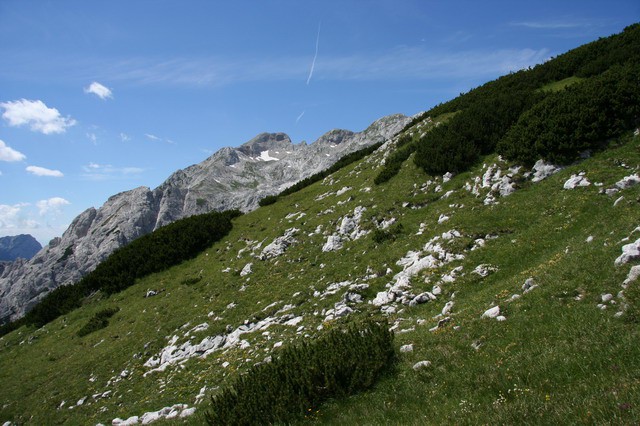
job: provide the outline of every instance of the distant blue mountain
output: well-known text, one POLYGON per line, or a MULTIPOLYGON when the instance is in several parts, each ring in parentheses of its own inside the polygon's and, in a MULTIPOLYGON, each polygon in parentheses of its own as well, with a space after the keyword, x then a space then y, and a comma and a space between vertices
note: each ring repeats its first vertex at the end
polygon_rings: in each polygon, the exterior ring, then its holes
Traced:
POLYGON ((22 235, 12 236, 0 237, 0 261, 13 261, 19 258, 30 259, 42 248, 41 244, 32 236, 23 234, 22 235))

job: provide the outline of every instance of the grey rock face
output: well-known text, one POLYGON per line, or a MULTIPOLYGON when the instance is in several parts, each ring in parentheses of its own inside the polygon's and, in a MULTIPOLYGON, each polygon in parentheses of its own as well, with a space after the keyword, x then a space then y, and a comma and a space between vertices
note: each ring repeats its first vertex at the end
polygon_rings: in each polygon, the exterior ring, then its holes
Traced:
POLYGON ((289 186, 330 166, 343 156, 357 150, 391 138, 407 124, 410 118, 397 114, 379 119, 362 132, 356 133, 344 130, 332 130, 311 144, 293 144, 285 133, 261 134, 237 148, 223 148, 204 161, 174 173, 156 189, 141 187, 112 196, 100 209, 91 208, 77 216, 62 236, 54 239, 29 261, 16 261, 6 265, 0 273, 0 324, 20 318, 49 292, 59 286, 73 283, 92 270, 112 252, 137 238, 173 221, 196 214, 233 209, 248 211, 256 208, 260 199, 280 192, 289 186))

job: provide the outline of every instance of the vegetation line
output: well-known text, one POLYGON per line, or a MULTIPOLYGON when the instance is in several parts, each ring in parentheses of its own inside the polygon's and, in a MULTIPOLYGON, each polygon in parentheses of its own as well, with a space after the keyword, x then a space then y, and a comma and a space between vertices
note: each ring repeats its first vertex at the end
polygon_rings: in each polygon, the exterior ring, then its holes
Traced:
POLYGON ((3 325, 0 329, 0 337, 23 325, 33 325, 40 327, 57 318, 68 313, 82 305, 83 299, 98 291, 108 295, 119 292, 133 285, 136 279, 165 270, 195 256, 208 247, 228 234, 232 227, 232 219, 240 215, 240 211, 234 210, 193 216, 176 221, 138 239, 115 251, 93 271, 74 284, 59 287, 48 294, 30 311, 20 320, 3 325))

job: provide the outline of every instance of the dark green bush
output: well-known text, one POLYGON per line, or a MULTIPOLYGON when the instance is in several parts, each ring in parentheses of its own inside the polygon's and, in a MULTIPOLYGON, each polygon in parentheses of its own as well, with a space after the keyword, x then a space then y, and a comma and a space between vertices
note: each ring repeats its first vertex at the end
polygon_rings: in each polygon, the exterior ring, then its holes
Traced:
POLYGON ((346 328, 340 327, 331 330, 317 340, 310 343, 305 342, 282 350, 272 362, 252 367, 247 373, 237 378, 234 384, 212 397, 210 409, 204 414, 209 425, 245 425, 287 423, 302 417, 328 399, 344 397, 372 386, 383 370, 392 365, 395 358, 393 346, 393 335, 388 329, 388 324, 369 320, 352 324, 346 328))
POLYGON ((402 144, 403 138, 401 138, 397 146, 396 151, 391 154, 386 160, 382 169, 374 179, 374 183, 378 185, 386 182, 398 174, 402 165, 416 149, 416 144, 410 139, 406 142, 402 144))
POLYGON ((42 299, 24 318, 23 324, 41 326, 67 313, 80 306, 84 298, 97 290, 110 295, 121 291, 134 284, 135 280, 155 272, 159 272, 193 257, 226 235, 232 228, 231 220, 242 213, 236 211, 216 212, 193 216, 174 222, 146 235, 115 251, 93 271, 74 284, 58 287, 42 299))
POLYGON ((259 200, 259 206, 265 206, 273 204, 278 200, 279 196, 277 195, 268 195, 270 196, 265 196, 265 197, 259 200))
POLYGON ((628 64, 624 66, 616 66, 596 77, 592 77, 556 93, 551 94, 522 115, 518 121, 498 144, 497 151, 506 157, 524 164, 529 165, 541 158, 558 164, 567 164, 577 159, 582 151, 599 149, 610 138, 615 137, 636 126, 640 119, 640 64, 628 64))
POLYGON ((372 233, 371 237, 374 242, 378 244, 382 243, 386 241, 392 241, 396 239, 398 235, 402 233, 404 229, 403 225, 399 223, 393 225, 386 230, 380 229, 375 229, 372 233))
POLYGON ((109 320, 113 315, 119 311, 119 308, 115 307, 116 308, 107 308, 97 312, 77 333, 78 337, 83 337, 93 332, 103 328, 107 327, 109 320))
POLYGON ((433 175, 443 174, 447 172, 459 173, 465 171, 477 161, 480 155, 493 152, 498 142, 518 119, 521 113, 531 107, 543 95, 524 84, 520 86, 515 85, 507 93, 498 89, 485 92, 484 97, 476 97, 475 102, 454 116, 451 120, 427 133, 418 143, 414 160, 417 165, 424 169, 426 173, 433 175))
MULTIPOLYGON (((448 124, 447 134, 432 131, 419 141, 414 159, 416 164, 432 175, 466 170, 482 155, 492 153, 499 142, 525 111, 530 111, 525 122, 509 136, 509 142, 500 143, 499 151, 510 158, 532 160, 540 151, 547 151, 563 162, 575 157, 578 138, 582 138, 582 148, 593 148, 604 132, 598 130, 607 110, 631 104, 628 93, 619 93, 607 104, 607 96, 598 96, 597 89, 581 99, 572 101, 577 107, 566 110, 564 102, 558 101, 565 93, 553 95, 534 111, 530 109, 540 101, 543 95, 538 89, 550 83, 574 76, 585 78, 598 76, 611 68, 630 66, 640 63, 640 25, 636 24, 628 27, 621 33, 589 43, 530 69, 518 71, 496 79, 433 108, 421 116, 432 116, 460 111, 448 124), (534 139, 539 132, 547 130, 549 134, 542 138, 543 150, 536 149, 530 142, 520 143, 523 139, 534 139), (591 110, 596 104, 601 113, 584 120, 589 114, 583 114, 582 110, 591 110), (550 122, 543 122, 556 113, 562 117, 550 122), (573 123, 580 123, 579 129, 573 134, 573 123), (535 116, 544 113, 544 119, 535 116)), ((605 125, 613 129, 620 129, 620 122, 626 122, 633 108, 629 108, 626 117, 615 116, 605 125)), ((638 87, 637 79, 627 87, 638 87)), ((394 164, 386 174, 391 175, 394 164)), ((574 85, 576 89, 585 83, 574 85)), ((603 86, 600 93, 606 93, 603 86)), ((615 132, 608 132, 610 138, 615 132)))

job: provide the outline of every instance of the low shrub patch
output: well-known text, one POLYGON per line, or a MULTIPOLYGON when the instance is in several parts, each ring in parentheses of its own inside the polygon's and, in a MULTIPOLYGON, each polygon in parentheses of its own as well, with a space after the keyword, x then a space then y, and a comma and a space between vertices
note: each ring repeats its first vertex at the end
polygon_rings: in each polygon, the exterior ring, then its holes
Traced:
POLYGON ((389 332, 387 323, 367 320, 330 330, 325 335, 310 343, 305 342, 282 350, 271 362, 252 367, 247 374, 241 376, 229 387, 211 398, 211 408, 204 414, 209 425, 237 425, 287 423, 316 408, 326 399, 343 397, 368 388, 373 385, 384 369, 392 365, 395 358, 393 343, 393 333, 389 332))
POLYGON ((80 338, 100 329, 105 328, 108 326, 109 319, 120 310, 116 307, 114 308, 107 308, 97 312, 77 333, 80 338))

